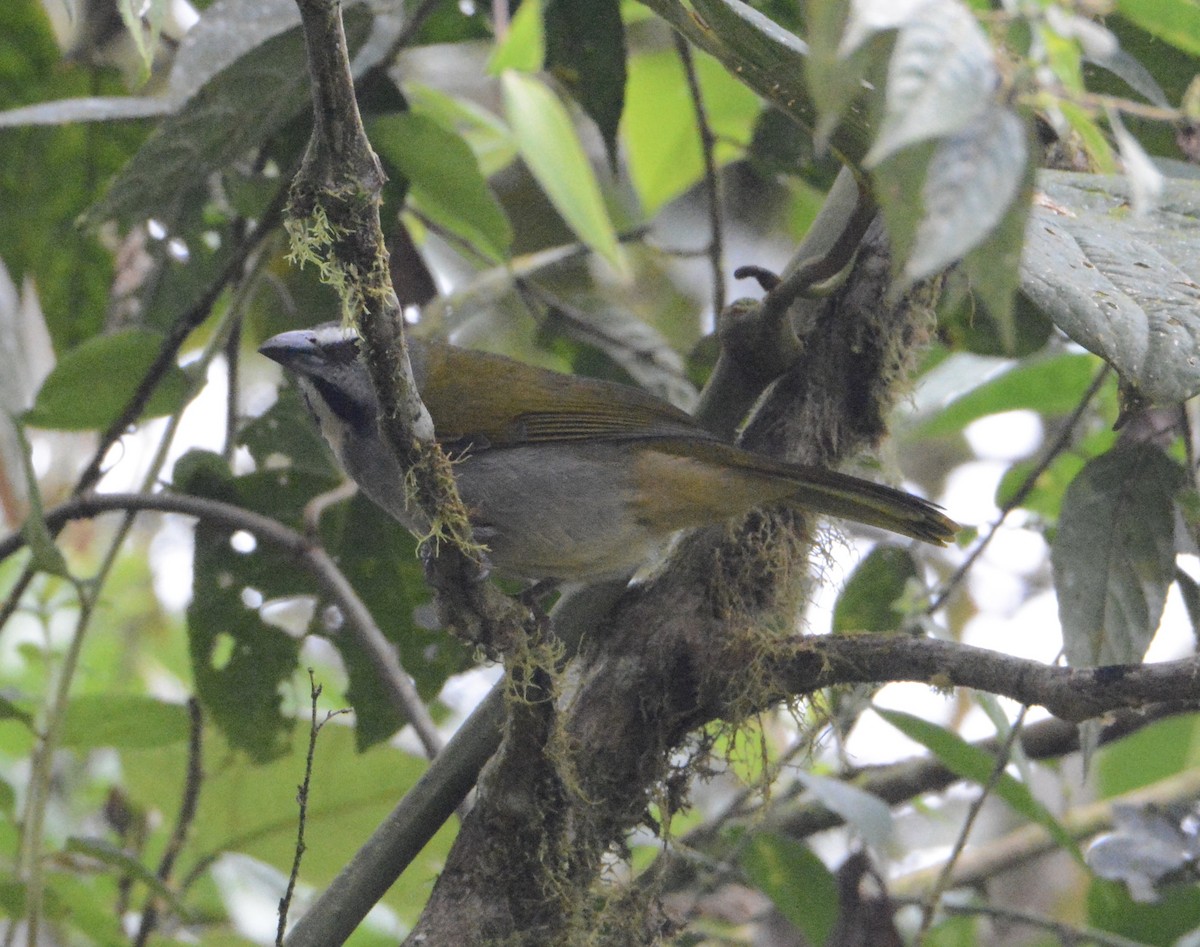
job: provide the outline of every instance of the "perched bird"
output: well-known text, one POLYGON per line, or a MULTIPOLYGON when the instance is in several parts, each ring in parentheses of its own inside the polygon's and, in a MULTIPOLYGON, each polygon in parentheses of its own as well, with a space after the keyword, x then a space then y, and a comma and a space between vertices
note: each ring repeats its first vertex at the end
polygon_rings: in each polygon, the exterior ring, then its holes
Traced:
MULTIPOLYGON (((725 521, 760 506, 782 503, 843 517, 935 544, 947 544, 959 527, 934 505, 909 493, 823 468, 782 463, 723 442, 699 426, 688 414, 641 390, 616 383, 567 375, 445 343, 408 339, 415 382, 433 420, 437 438, 453 459, 458 490, 468 509, 476 538, 487 546, 489 562, 502 575, 533 580, 592 581, 629 574, 677 530, 725 521)), ((343 468, 372 500, 410 529, 419 529, 419 519, 406 508, 403 473, 377 430, 378 405, 355 332, 331 324, 279 334, 263 344, 259 352, 281 364, 294 378, 322 432, 343 468)))

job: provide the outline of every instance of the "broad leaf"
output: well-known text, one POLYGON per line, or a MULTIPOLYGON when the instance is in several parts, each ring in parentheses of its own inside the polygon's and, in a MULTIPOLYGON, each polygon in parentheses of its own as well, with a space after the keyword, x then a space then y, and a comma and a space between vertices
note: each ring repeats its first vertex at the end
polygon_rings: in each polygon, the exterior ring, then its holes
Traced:
POLYGON ((624 266, 614 227, 604 203, 594 170, 585 153, 566 109, 556 95, 540 79, 509 70, 501 77, 507 115, 524 161, 558 212, 582 241, 620 271, 624 266))
MULTIPOLYGON (((297 26, 252 47, 200 87, 178 111, 166 118, 113 182, 106 196, 89 211, 87 219, 93 225, 113 218, 125 223, 138 223, 149 217, 173 221, 184 207, 195 201, 209 174, 225 168, 278 131, 309 103, 309 85, 303 35, 297 26)), ((371 20, 363 9, 357 8, 346 12, 347 39, 354 48, 366 37, 371 20)))
POLYGON ((886 850, 893 838, 893 822, 891 810, 886 802, 877 796, 842 780, 823 776, 801 770, 796 776, 810 794, 826 808, 840 816, 868 844, 880 852, 886 850))
POLYGON ((510 69, 531 73, 541 68, 545 54, 545 39, 542 12, 542 0, 529 0, 520 5, 509 23, 507 32, 497 46, 488 64, 490 73, 499 74, 510 69))
POLYGON ((570 92, 597 125, 603 138, 611 165, 617 167, 617 134, 623 106, 626 77, 626 49, 619 0, 547 0, 544 10, 545 36, 545 66, 570 92))
MULTIPOLYGON (((984 786, 990 781, 997 761, 992 754, 967 742, 951 731, 908 713, 875 707, 876 712, 905 735, 926 747, 949 769, 957 775, 984 786)), ((1044 827, 1061 847, 1082 862, 1082 857, 1074 841, 1065 829, 1043 805, 1034 798, 1028 787, 1006 772, 1001 772, 992 791, 1023 817, 1044 827)))
POLYGON ((985 368, 981 371, 977 360, 953 355, 930 373, 949 374, 961 360, 966 373, 972 373, 981 383, 948 400, 932 406, 917 416, 914 427, 902 431, 903 436, 923 437, 942 436, 957 433, 973 421, 992 414, 1016 410, 1033 410, 1049 415, 1064 414, 1074 409, 1089 386, 1100 364, 1091 355, 1067 353, 1015 363, 995 374, 985 368))
POLYGON ((1052 563, 1067 660, 1074 668, 1140 662, 1158 626, 1174 571, 1174 496, 1183 481, 1179 467, 1156 448, 1147 444, 1122 444, 1088 463, 1066 492, 1052 552, 1052 563))
MULTIPOLYGON (((914 246, 905 263, 905 276, 911 283, 934 274, 982 243, 997 227, 1017 199, 1025 173, 1028 149, 1023 121, 1010 109, 990 106, 962 130, 940 142, 926 170, 923 188, 924 214, 917 228, 914 246)), ((1015 276, 1008 283, 1015 289, 1016 255, 1014 251, 1011 268, 1015 276)))
POLYGON ((756 833, 740 857, 741 865, 751 882, 769 897, 780 913, 803 932, 809 943, 824 944, 832 931, 838 917, 838 894, 835 879, 820 859, 803 843, 771 833, 756 833))
POLYGON ((907 611, 896 606, 908 593, 909 584, 918 580, 919 575, 912 554, 902 546, 879 545, 854 569, 834 607, 833 630, 841 633, 898 631, 907 611))
MULTIPOLYGON (((685 83, 682 64, 673 50, 641 52, 631 57, 623 130, 629 173, 645 214, 651 215, 701 181, 705 168, 695 120, 695 111, 685 83)), ((762 109, 756 97, 709 56, 700 52, 693 59, 709 123, 718 140, 714 156, 719 166, 743 156, 742 144, 750 140, 752 124, 762 109)))
POLYGON ((187 740, 190 728, 188 710, 181 704, 169 703, 146 696, 125 694, 91 694, 74 697, 68 705, 61 740, 62 746, 87 748, 108 747, 145 749, 164 746, 187 740))
POLYGON ((1200 55, 1200 6, 1193 0, 1118 0, 1117 9, 1119 13, 1151 34, 1194 56, 1200 55))
POLYGON ((1171 178, 1156 210, 1141 216, 1129 214, 1130 188, 1125 179, 1045 171, 1038 179, 1045 196, 1036 203, 1028 225, 1021 270, 1022 290, 1073 340, 1111 363, 1133 395, 1163 405, 1184 400, 1200 392, 1200 268, 1200 182, 1171 178))
MULTIPOLYGON (((64 430, 104 429, 115 420, 129 402, 161 348, 162 338, 155 333, 131 329, 108 335, 97 336, 66 353, 44 381, 33 406, 24 417, 30 426, 64 430)), ((189 386, 185 373, 174 365, 167 372, 151 397, 142 418, 154 417, 173 412, 180 408, 189 386)))
POLYGON ((513 238, 507 217, 488 187, 473 153, 461 137, 431 118, 411 111, 375 119, 369 123, 370 137, 381 158, 402 173, 410 185, 409 198, 432 220, 467 242, 495 264, 504 261, 513 238))
POLYGON ((989 41, 973 15, 956 0, 932 0, 921 5, 900 27, 889 65, 883 118, 879 132, 864 162, 870 168, 896 151, 919 141, 953 135, 968 128, 989 106, 998 78, 989 41))

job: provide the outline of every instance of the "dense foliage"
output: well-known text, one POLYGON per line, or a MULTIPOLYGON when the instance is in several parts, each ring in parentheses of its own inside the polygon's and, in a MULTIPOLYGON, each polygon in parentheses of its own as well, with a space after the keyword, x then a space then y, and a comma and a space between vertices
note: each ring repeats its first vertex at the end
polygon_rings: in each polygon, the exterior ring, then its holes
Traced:
MULTIPOLYGON (((313 134, 309 42, 294 0, 147 1, 9 0, 0 18, 0 408, 0 656, 0 903, 7 943, 268 943, 298 847, 300 893, 323 890, 427 770, 425 761, 485 688, 477 659, 503 653, 513 681, 560 695, 548 718, 515 700, 505 753, 455 843, 457 819, 424 818, 398 880, 352 942, 393 943, 420 922, 428 943, 456 943, 447 906, 469 897, 499 941, 607 943, 1196 943, 1200 924, 1195 646, 1200 614, 1195 396, 1200 380, 1200 15, 1195 0, 700 0, 345 3, 342 9, 361 121, 388 179, 377 196, 393 285, 416 330, 556 369, 635 383, 691 411, 718 358, 721 319, 787 312, 815 394, 778 384, 744 433, 757 449, 812 458, 924 492, 967 526, 955 548, 917 547, 840 524, 811 551, 802 525, 752 522, 778 551, 756 607, 728 606, 721 700, 699 710, 642 689, 635 704, 654 747, 611 742, 638 759, 628 797, 595 791, 577 735, 599 727, 609 648, 640 621, 675 652, 702 640, 653 609, 687 616, 687 584, 720 580, 678 571, 588 613, 584 640, 611 635, 559 675, 538 643, 480 649, 440 626, 415 540, 361 497, 329 496, 343 479, 288 385, 253 350, 276 331, 340 318, 362 275, 320 247, 346 235, 288 203, 290 185, 327 130, 313 134), (297 785, 303 781, 304 844, 297 846, 297 785), (842 356, 867 374, 838 381, 842 356)), ((499 739, 478 713, 440 759, 461 752, 468 787, 499 739)), ((290 943, 329 943, 301 929, 290 943)))

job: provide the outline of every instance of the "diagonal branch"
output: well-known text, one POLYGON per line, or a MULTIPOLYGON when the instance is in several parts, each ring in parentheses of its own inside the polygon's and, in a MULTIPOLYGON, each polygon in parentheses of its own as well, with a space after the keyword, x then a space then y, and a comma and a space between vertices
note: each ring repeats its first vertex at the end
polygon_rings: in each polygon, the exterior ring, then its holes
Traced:
MULTIPOLYGON (((385 692, 399 715, 412 723, 428 755, 433 758, 441 750, 441 739, 412 681, 401 665, 395 651, 343 574, 326 552, 308 537, 285 526, 277 521, 237 506, 210 499, 170 493, 150 494, 107 494, 78 497, 46 512, 48 527, 55 530, 71 519, 89 518, 104 512, 157 511, 192 516, 235 530, 244 530, 284 551, 309 571, 319 586, 337 605, 346 619, 348 629, 371 660, 385 692)), ((16 533, 0 541, 0 562, 25 545, 24 534, 16 533)))

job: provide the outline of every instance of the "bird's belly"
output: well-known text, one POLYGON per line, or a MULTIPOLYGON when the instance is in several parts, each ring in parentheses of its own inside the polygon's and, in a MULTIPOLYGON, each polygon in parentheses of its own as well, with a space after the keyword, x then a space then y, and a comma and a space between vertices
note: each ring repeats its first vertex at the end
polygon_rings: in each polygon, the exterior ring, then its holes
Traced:
POLYGON ((467 455, 453 467, 460 492, 476 526, 476 537, 488 546, 490 561, 499 572, 513 577, 575 581, 611 578, 630 572, 651 556, 662 537, 648 530, 632 513, 630 499, 634 494, 629 465, 621 462, 624 446, 613 443, 568 445, 561 443, 490 449, 467 455))

